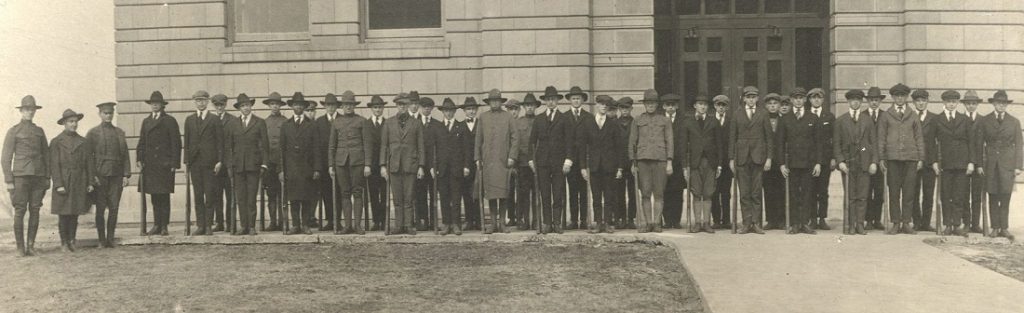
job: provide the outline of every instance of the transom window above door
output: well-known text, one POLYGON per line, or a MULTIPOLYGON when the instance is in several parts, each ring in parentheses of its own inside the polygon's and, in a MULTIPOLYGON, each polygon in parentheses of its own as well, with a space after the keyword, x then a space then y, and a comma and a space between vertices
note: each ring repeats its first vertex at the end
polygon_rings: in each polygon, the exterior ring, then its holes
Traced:
POLYGON ((655 0, 656 15, 753 15, 799 13, 825 13, 828 7, 828 0, 655 0))

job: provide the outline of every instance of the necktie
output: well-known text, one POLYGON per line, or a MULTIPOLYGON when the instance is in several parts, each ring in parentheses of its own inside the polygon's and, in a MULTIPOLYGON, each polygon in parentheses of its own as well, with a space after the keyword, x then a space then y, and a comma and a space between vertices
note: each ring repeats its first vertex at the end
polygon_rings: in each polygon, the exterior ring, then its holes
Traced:
POLYGON ((381 124, 381 119, 379 117, 375 117, 375 126, 379 127, 381 124))
POLYGON ((859 115, 857 110, 853 110, 851 113, 852 118, 853 116, 853 121, 856 123, 858 120, 859 115))
POLYGON ((452 125, 450 120, 447 120, 445 125, 447 130, 450 131, 451 129, 451 125, 452 125))
POLYGON ((156 118, 157 120, 159 116, 158 113, 154 112, 152 116, 152 117, 155 121, 156 118))
POLYGON ((871 116, 873 121, 877 121, 877 110, 871 110, 871 116))
POLYGON ((429 119, 430 118, 424 115, 422 119, 423 120, 423 124, 426 125, 428 123, 429 119))
POLYGON ((1004 117, 1003 118, 1004 113, 999 113, 998 116, 998 121, 1001 122, 1002 122, 1004 117))
POLYGON ((815 115, 820 117, 819 109, 816 108, 812 110, 812 113, 815 114, 815 115))
POLYGON ((725 115, 723 114, 719 114, 718 117, 720 124, 720 125, 724 126, 725 120, 725 115))
POLYGON ((601 116, 599 118, 598 116, 598 121, 597 121, 599 129, 601 129, 603 128, 604 118, 605 117, 601 116))
POLYGON ((798 119, 802 118, 802 110, 797 110, 796 113, 796 115, 798 119))
POLYGON ((755 108, 751 107, 748 107, 747 112, 748 110, 748 118, 752 118, 755 112, 755 108))
POLYGON ((948 123, 950 121, 952 121, 952 114, 949 114, 951 113, 947 111, 947 119, 948 123))
POLYGON ((555 117, 555 113, 553 112, 551 112, 549 113, 550 121, 553 122, 555 117))

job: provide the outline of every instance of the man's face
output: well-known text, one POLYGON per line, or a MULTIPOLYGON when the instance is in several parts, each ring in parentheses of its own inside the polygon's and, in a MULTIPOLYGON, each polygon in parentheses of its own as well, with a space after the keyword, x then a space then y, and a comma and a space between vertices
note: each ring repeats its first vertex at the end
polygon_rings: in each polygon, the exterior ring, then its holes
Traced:
MULTIPOLYGON (((292 108, 294 116, 303 115, 306 110, 306 106, 302 104, 297 103, 297 104, 289 106, 292 108)), ((247 106, 243 105, 240 107, 244 108, 247 106)), ((243 114, 245 114, 245 111, 243 111, 243 114)))
POLYGON ((618 110, 620 118, 621 117, 626 117, 631 116, 631 112, 632 108, 623 108, 618 110))
POLYGON ((977 102, 972 101, 970 102, 965 102, 964 105, 967 112, 971 112, 971 113, 975 112, 978 107, 979 103, 977 102))
POLYGON ((370 107, 371 111, 371 112, 374 116, 379 117, 383 115, 384 110, 384 106, 382 105, 375 105, 370 107))
POLYGON ((76 132, 78 127, 78 121, 79 121, 77 117, 70 117, 64 121, 64 126, 65 130, 73 132, 76 132))
POLYGON ((944 100, 944 109, 948 111, 954 111, 958 105, 959 104, 958 100, 954 99, 944 100))
POLYGON ((792 106, 794 107, 798 106, 802 108, 805 104, 806 98, 803 96, 792 96, 791 99, 792 106))
POLYGON ((695 111, 699 114, 705 114, 707 113, 708 105, 706 101, 696 101, 694 105, 695 111))
POLYGON ((419 112, 420 108, 419 104, 416 102, 410 102, 410 103, 406 105, 407 109, 407 111, 411 114, 415 114, 419 112))
POLYGON ((871 109, 878 109, 881 102, 881 99, 877 98, 869 98, 869 105, 871 109))
POLYGON ((618 111, 617 107, 613 106, 608 106, 606 109, 607 113, 606 114, 610 117, 614 118, 618 116, 618 111))
POLYGON ((100 110, 99 114, 101 121, 106 122, 112 122, 114 115, 115 110, 112 108, 106 108, 100 110))
POLYGON ((995 103, 993 106, 995 111, 999 113, 1004 113, 1006 110, 1008 104, 1007 103, 1003 103, 999 102, 1001 103, 995 103))
POLYGON ((780 105, 779 112, 782 114, 787 114, 791 111, 792 105, 791 107, 791 103, 784 103, 780 105))
POLYGON ((914 100, 914 104, 917 110, 920 111, 925 111, 927 108, 928 102, 928 98, 917 98, 915 99, 914 100))
POLYGON ((893 99, 896 105, 899 106, 905 105, 907 101, 907 95, 902 94, 898 94, 893 96, 893 99))
POLYGON ((644 102, 644 105, 646 113, 652 114, 656 111, 658 107, 658 103, 653 101, 648 101, 650 102, 644 102))
POLYGON ((537 109, 536 105, 532 104, 527 105, 523 106, 523 109, 526 115, 530 116, 535 115, 536 107, 537 109))
POLYGON ((467 107, 463 109, 464 113, 466 116, 466 118, 473 119, 471 118, 475 118, 477 111, 478 110, 476 106, 471 106, 473 107, 467 107))
POLYGON ((308 118, 313 119, 316 117, 316 109, 315 105, 311 105, 304 107, 304 112, 308 118))
POLYGON ((824 99, 822 95, 814 94, 816 95, 811 96, 810 99, 811 106, 815 108, 820 108, 823 104, 824 99))
POLYGON ((606 105, 602 103, 595 103, 592 110, 597 114, 602 115, 606 115, 607 113, 607 105, 606 105))
POLYGON ((666 113, 671 114, 675 114, 678 108, 678 107, 677 103, 673 102, 668 102, 664 103, 663 107, 666 113))
POLYGON ((159 112, 163 110, 164 106, 164 104, 155 102, 150 104, 151 110, 153 112, 159 112))
POLYGON ((743 97, 743 101, 744 103, 748 108, 756 106, 758 99, 758 95, 756 94, 748 94, 743 97))
POLYGON ((859 110, 862 104, 862 99, 848 99, 848 104, 851 110, 859 110))
POLYGON ((207 109, 209 103, 209 99, 205 98, 195 98, 197 99, 193 99, 195 106, 198 111, 203 111, 207 109))
POLYGON ((488 100, 487 102, 490 107, 490 110, 494 111, 498 111, 502 109, 502 107, 503 103, 499 100, 488 100))
POLYGON ((27 120, 31 121, 33 119, 37 109, 33 108, 22 108, 18 111, 20 111, 23 120, 27 120))
POLYGON ((550 97, 548 98, 544 98, 543 101, 548 110, 553 112, 553 111, 557 110, 558 102, 558 100, 554 97, 550 97))
POLYGON ((431 106, 429 107, 421 107, 422 113, 423 115, 427 116, 431 116, 432 112, 434 108, 435 107, 431 106))
POLYGON ((355 106, 354 104, 343 104, 345 105, 341 105, 342 114, 347 115, 349 115, 354 114, 355 106))
POLYGON ((583 99, 582 95, 574 95, 570 97, 569 98, 570 103, 573 108, 580 108, 582 104, 583 100, 583 99))
POLYGON ((453 120, 456 113, 456 110, 452 109, 453 110, 441 110, 445 119, 448 120, 453 120))
POLYGON ((335 114, 338 110, 339 109, 339 105, 333 104, 328 104, 330 105, 326 105, 325 108, 326 114, 331 115, 335 114))
POLYGON ((719 102, 714 105, 716 112, 725 113, 726 113, 728 109, 726 104, 723 102, 719 102))
POLYGON ((780 104, 779 100, 773 99, 766 101, 765 108, 771 113, 778 113, 779 111, 780 104))
MULTIPOLYGON (((226 104, 215 103, 214 106, 214 108, 217 114, 221 114, 225 112, 226 110, 226 104)), ((271 105, 272 111, 274 106, 275 105, 271 105)), ((280 105, 276 105, 278 108, 279 110, 280 106, 280 105)))
MULTIPOLYGON (((281 104, 276 102, 270 102, 268 105, 272 114, 280 114, 280 112, 281 104)), ((221 109, 223 108, 222 106, 221 109)))

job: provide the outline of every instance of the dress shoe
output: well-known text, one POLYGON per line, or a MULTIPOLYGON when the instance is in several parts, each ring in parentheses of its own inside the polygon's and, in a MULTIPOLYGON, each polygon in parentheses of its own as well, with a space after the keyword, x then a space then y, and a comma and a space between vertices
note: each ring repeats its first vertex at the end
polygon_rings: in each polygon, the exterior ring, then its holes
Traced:
POLYGON ((512 219, 511 219, 504 225, 509 226, 517 226, 518 224, 516 220, 512 219))
POLYGON ((983 232, 982 228, 975 225, 970 228, 970 232, 972 233, 976 233, 983 234, 983 232))
POLYGON ((999 233, 1000 238, 1001 237, 1004 237, 1010 240, 1011 241, 1015 241, 1015 236, 1005 229, 1001 229, 999 233))
POLYGON ((894 235, 898 234, 900 229, 899 224, 894 224, 893 227, 885 231, 885 234, 890 235, 894 235))
POLYGON ((457 236, 461 236, 462 234, 462 229, 461 225, 456 224, 454 227, 454 234, 457 236))
POLYGON ((661 233, 663 230, 661 225, 654 225, 651 230, 653 232, 657 233, 661 233))
POLYGON ((796 226, 790 226, 789 230, 785 233, 790 234, 798 234, 799 232, 798 227, 796 226))
POLYGON ((764 230, 757 224, 754 224, 752 228, 753 228, 752 231, 757 234, 764 234, 764 230))
POLYGON ((146 232, 146 235, 156 235, 160 233, 160 227, 157 226, 153 226, 150 230, 146 232))
POLYGON ((275 224, 271 224, 270 226, 265 229, 265 231, 281 231, 281 227, 275 224))
POLYGON ((311 235, 313 233, 310 226, 307 226, 302 228, 302 232, 307 235, 311 235))
POLYGON ((579 228, 579 224, 577 222, 573 222, 569 224, 567 228, 570 229, 577 229, 579 228))
POLYGON ((537 234, 545 234, 551 231, 551 229, 550 225, 544 224, 542 225, 537 230, 537 234))
POLYGON ((364 230, 362 225, 356 225, 355 228, 354 233, 358 235, 365 235, 365 230, 364 230))
POLYGON ((955 227, 953 231, 953 234, 959 236, 968 237, 968 233, 966 229, 958 227, 955 227))
POLYGON ((564 232, 563 227, 560 225, 554 225, 553 228, 553 232, 559 234, 563 234, 564 232))
POLYGON ((716 233, 715 232, 715 228, 710 225, 706 225, 704 228, 704 232, 712 234, 716 233))
POLYGON ((743 226, 745 227, 741 227, 737 230, 737 234, 748 234, 750 231, 750 227, 749 227, 743 226))
POLYGON ((916 230, 920 231, 929 232, 933 232, 937 230, 934 228, 929 224, 924 224, 916 230))
POLYGON ((223 224, 219 224, 213 228, 213 231, 216 232, 222 232, 226 229, 225 228, 223 224))
POLYGON ((612 234, 610 233, 615 233, 616 227, 611 225, 608 225, 605 229, 604 231, 607 233, 612 234))
POLYGON ((492 226, 488 225, 484 225, 482 229, 482 234, 488 235, 493 233, 492 226))
POLYGON ((25 245, 24 252, 25 256, 34 256, 38 254, 34 248, 34 240, 28 240, 25 245))
POLYGON ((952 226, 946 226, 942 232, 941 231, 942 235, 948 236, 953 234, 952 226))
POLYGON ((161 227, 159 234, 161 236, 168 236, 169 234, 167 229, 165 225, 164 227, 161 227))
POLYGON ((629 229, 637 229, 637 225, 635 223, 631 222, 630 222, 626 224, 626 228, 629 229))
POLYGON ((831 228, 823 218, 821 220, 820 218, 817 224, 817 229, 820 230, 831 230, 831 228))
POLYGON ((875 230, 885 230, 885 226, 880 222, 879 221, 875 221, 871 223, 871 228, 875 230))
POLYGON ((72 251, 70 247, 68 246, 67 241, 63 241, 61 244, 61 251, 67 253, 71 253, 72 251))
POLYGON ((903 224, 902 230, 901 232, 905 234, 909 234, 911 235, 916 234, 916 231, 909 225, 911 224, 903 224))
POLYGON ((854 233, 860 235, 867 235, 867 232, 866 232, 863 224, 858 223, 855 228, 854 233))
POLYGON ((817 234, 815 230, 813 228, 806 226, 808 225, 804 225, 800 227, 800 232, 807 234, 813 235, 817 234))
POLYGON ((320 231, 330 231, 334 230, 334 226, 332 223, 328 223, 319 228, 320 231))
POLYGON ((990 233, 987 236, 991 238, 995 238, 998 237, 1000 232, 999 229, 992 229, 990 233))

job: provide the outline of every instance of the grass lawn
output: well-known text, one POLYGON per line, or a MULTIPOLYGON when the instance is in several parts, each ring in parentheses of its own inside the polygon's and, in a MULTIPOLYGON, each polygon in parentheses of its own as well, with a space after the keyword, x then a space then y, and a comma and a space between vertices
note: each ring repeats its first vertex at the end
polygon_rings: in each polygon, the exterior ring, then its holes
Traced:
POLYGON ((1016 244, 986 242, 980 243, 946 242, 926 241, 930 244, 964 259, 985 267, 1002 274, 1024 282, 1024 245, 1016 244))
POLYGON ((263 245, 124 246, 113 249, 82 248, 72 254, 46 249, 36 258, 18 258, 7 248, 0 256, 5 271, 0 272, 0 311, 35 312, 168 312, 317 312, 321 311, 378 312, 703 312, 703 304, 673 248, 636 244, 562 245, 531 243, 381 244, 263 245))

